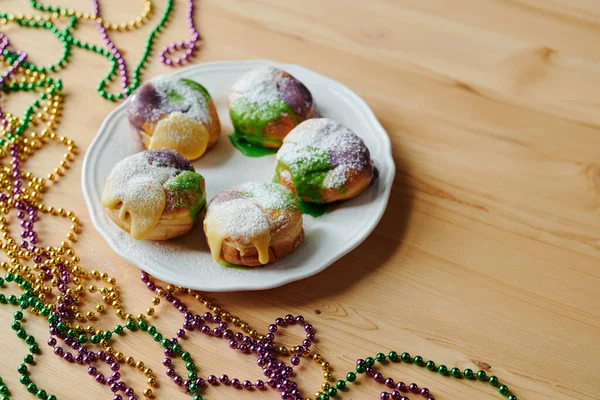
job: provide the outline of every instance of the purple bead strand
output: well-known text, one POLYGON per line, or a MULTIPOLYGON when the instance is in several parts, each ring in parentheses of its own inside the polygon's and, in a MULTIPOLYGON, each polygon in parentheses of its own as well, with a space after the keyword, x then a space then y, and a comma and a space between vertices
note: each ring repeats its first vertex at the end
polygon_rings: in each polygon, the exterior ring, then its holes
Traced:
POLYGON ((186 18, 191 35, 190 39, 186 41, 173 42, 163 48, 160 53, 159 57, 162 63, 169 66, 178 65, 182 65, 190 60, 193 56, 197 49, 197 46, 201 39, 201 36, 196 27, 194 15, 195 13, 195 7, 194 0, 188 0, 187 12, 186 13, 186 18), (172 58, 172 53, 177 50, 186 49, 182 56, 178 57, 172 58))
MULTIPOLYGON (((124 96, 127 97, 127 89, 129 85, 128 68, 125 60, 121 53, 112 41, 108 35, 107 31, 101 23, 97 22, 95 24, 97 30, 101 35, 104 42, 107 46, 112 55, 116 58, 120 76, 121 74, 121 84, 124 96)), ((100 17, 100 7, 99 0, 92 0, 93 12, 96 16, 100 17)))
MULTIPOLYGON (((294 367, 300 364, 300 355, 310 347, 315 338, 314 328, 304 320, 302 316, 295 317, 288 315, 283 318, 278 318, 268 328, 269 333, 262 339, 255 340, 241 332, 233 332, 220 316, 207 312, 201 316, 191 313, 183 302, 171 293, 167 292, 164 297, 169 302, 184 315, 183 329, 178 330, 177 335, 180 339, 186 336, 186 331, 198 330, 205 335, 224 339, 229 341, 230 348, 245 353, 255 354, 257 358, 257 364, 267 378, 266 385, 280 392, 282 400, 289 399, 304 400, 296 383, 292 381, 294 367), (306 337, 300 346, 295 346, 290 366, 276 359, 274 341, 275 335, 282 327, 298 324, 305 329, 306 337), (207 324, 216 324, 213 329, 207 324)), ((195 383, 201 387, 206 383, 213 385, 225 384, 238 389, 265 389, 265 382, 260 380, 253 384, 250 380, 229 379, 226 375, 221 375, 219 379, 214 375, 209 375, 206 379, 198 378, 195 383)), ((171 357, 175 354, 168 348, 163 351, 166 357, 163 361, 163 365, 167 368, 167 376, 171 377, 176 384, 187 388, 191 382, 176 374, 171 357)), ((165 290, 151 281, 149 276, 146 272, 142 272, 141 279, 149 290, 155 291, 157 293, 165 290)), ((177 343, 179 339, 175 337, 172 342, 177 343)))

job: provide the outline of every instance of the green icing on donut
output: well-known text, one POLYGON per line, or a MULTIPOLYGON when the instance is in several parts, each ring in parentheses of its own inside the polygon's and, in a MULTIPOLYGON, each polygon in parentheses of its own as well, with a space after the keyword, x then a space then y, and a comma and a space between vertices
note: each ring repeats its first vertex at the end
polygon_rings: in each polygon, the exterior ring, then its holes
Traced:
POLYGON ((332 169, 328 160, 328 153, 321 149, 313 147, 305 147, 298 150, 293 162, 288 162, 284 159, 280 159, 276 168, 276 175, 279 176, 286 167, 290 172, 298 198, 307 197, 316 203, 320 203, 322 199, 321 191, 323 187, 323 183, 329 172, 332 169))
MULTIPOLYGON (((241 133, 234 131, 229 137, 230 140, 233 146, 239 150, 243 155, 250 157, 261 157, 267 155, 275 154, 278 150, 276 148, 272 148, 266 147, 262 144, 255 144, 251 143, 247 140, 247 136, 241 133)), ((261 138, 256 138, 257 141, 261 138)))
POLYGON ((179 105, 183 103, 183 96, 180 95, 180 94, 173 90, 171 90, 167 95, 168 102, 171 104, 179 105))
MULTIPOLYGON (((194 81, 185 78, 179 80, 180 83, 185 85, 196 91, 202 95, 204 99, 208 102, 211 100, 211 97, 207 90, 200 84, 194 81)), ((167 94, 167 99, 169 104, 180 105, 184 103, 184 97, 179 93, 175 90, 170 90, 167 94)))
MULTIPOLYGON (((265 141, 262 135, 266 124, 280 118, 282 113, 290 114, 295 121, 295 115, 293 111, 287 103, 279 99, 271 101, 267 104, 253 103, 244 98, 239 98, 232 103, 230 109, 230 114, 233 125, 238 134, 243 134, 245 139, 251 143, 263 146, 265 141)), ((279 140, 268 139, 279 146, 282 144, 279 140)))
POLYGON ((205 195, 202 189, 202 182, 204 179, 201 174, 191 171, 184 171, 166 182, 165 187, 175 195, 176 199, 175 208, 189 208, 190 215, 193 221, 196 221, 205 208, 207 203, 205 195))
POLYGON ((316 203, 312 203, 300 200, 300 207, 302 214, 310 215, 315 218, 319 217, 323 215, 327 212, 329 208, 329 204, 327 203, 320 204, 316 203))
POLYGON ((236 192, 244 198, 257 198, 259 199, 258 203, 263 207, 270 209, 280 209, 299 210, 300 206, 298 198, 288 189, 278 183, 262 183, 256 186, 249 184, 244 185, 236 192), (261 199, 265 201, 267 204, 261 203, 261 199), (276 198, 276 201, 272 200, 276 198))
POLYGON ((257 267, 253 267, 241 265, 230 263, 226 261, 221 259, 219 262, 220 265, 228 268, 242 270, 251 270, 256 268, 257 267))
POLYGON ((205 87, 197 82, 189 79, 183 78, 179 80, 191 88, 196 90, 201 93, 207 102, 210 102, 212 99, 209 93, 205 87))

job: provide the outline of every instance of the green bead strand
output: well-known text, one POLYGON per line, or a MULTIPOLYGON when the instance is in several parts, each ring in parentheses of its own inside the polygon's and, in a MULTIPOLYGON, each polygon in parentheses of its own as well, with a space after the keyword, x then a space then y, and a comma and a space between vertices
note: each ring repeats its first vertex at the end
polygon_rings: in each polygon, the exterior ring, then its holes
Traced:
MULTIPOLYGON (((436 367, 436 363, 432 360, 428 360, 424 365, 422 356, 415 356, 412 360, 415 365, 422 366, 431 371, 437 371, 440 375, 445 376, 449 375, 457 379, 463 376, 468 379, 476 379, 487 382, 492 386, 498 387, 498 392, 502 395, 507 396, 507 400, 517 400, 516 396, 510 393, 509 389, 505 384, 500 384, 499 380, 496 376, 492 375, 488 377, 485 371, 479 370, 476 375, 472 370, 468 368, 463 371, 456 367, 449 368, 442 364, 436 367)), ((382 363, 385 359, 385 353, 378 353, 374 358, 368 357, 362 362, 356 366, 356 371, 360 374, 364 373, 367 367, 372 367, 374 360, 382 363)), ((336 388, 340 390, 345 388, 347 382, 352 383, 356 381, 357 375, 353 372, 349 372, 346 376, 346 381, 342 380, 337 381, 336 388)), ((403 352, 399 358, 403 361, 410 362, 411 358, 409 353, 403 352)), ((393 361, 399 357, 396 351, 390 351, 387 357, 393 361)), ((317 398, 320 399, 324 396, 333 397, 330 392, 323 393, 317 398)))

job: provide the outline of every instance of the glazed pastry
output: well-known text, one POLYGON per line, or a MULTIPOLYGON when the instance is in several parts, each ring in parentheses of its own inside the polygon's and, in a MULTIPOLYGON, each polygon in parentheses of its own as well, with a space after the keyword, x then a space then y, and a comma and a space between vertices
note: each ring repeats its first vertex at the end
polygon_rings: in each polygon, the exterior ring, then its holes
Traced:
POLYGON ((115 164, 107 180, 100 203, 106 208, 109 216, 119 227, 130 233, 134 239, 165 240, 187 233, 205 212, 206 208, 205 183, 204 178, 196 172, 188 160, 173 150, 163 149, 159 150, 147 150, 128 157, 115 164))
POLYGON ((203 86, 196 82, 188 79, 165 76, 158 76, 140 87, 129 99, 128 113, 130 124, 140 135, 145 149, 155 149, 166 148, 174 150, 190 160, 197 159, 217 143, 221 130, 220 123, 215 105, 209 93, 203 86))
POLYGON ((370 153, 363 140, 348 128, 330 119, 324 118, 318 118, 305 121, 292 130, 284 140, 283 145, 277 153, 276 179, 295 193, 304 201, 316 203, 328 203, 351 198, 356 196, 366 189, 376 177, 376 170, 370 157, 370 153))
POLYGON ((316 106, 310 91, 298 80, 286 72, 269 66, 265 66, 251 70, 233 85, 229 97, 230 116, 236 132, 249 142, 260 146, 277 149, 281 146, 283 138, 298 124, 303 121, 317 116, 316 106))
POLYGON ((276 261, 291 253, 301 244, 304 235, 299 202, 296 196, 284 186, 275 183, 249 182, 224 191, 210 202, 204 223, 204 229, 213 259, 217 262, 221 260, 234 264, 254 267, 276 261))

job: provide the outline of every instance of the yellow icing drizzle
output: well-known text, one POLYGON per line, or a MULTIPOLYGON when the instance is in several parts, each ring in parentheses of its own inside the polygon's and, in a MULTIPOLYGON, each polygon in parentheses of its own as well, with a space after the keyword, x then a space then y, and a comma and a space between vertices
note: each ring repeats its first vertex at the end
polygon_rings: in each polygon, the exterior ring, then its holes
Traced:
POLYGON ((206 151, 209 140, 209 133, 203 124, 188 118, 181 112, 174 112, 157 123, 150 141, 148 148, 155 149, 168 148, 176 151, 188 159, 193 160, 202 156, 206 151))
POLYGON ((101 203, 104 207, 113 208, 122 202, 119 212, 119 219, 124 226, 130 225, 130 233, 133 239, 139 240, 143 239, 149 234, 159 221, 166 204, 166 197, 164 189, 155 182, 147 181, 140 185, 136 186, 136 192, 145 194, 142 196, 120 196, 115 193, 111 179, 109 178, 101 198, 101 203))
POLYGON ((205 233, 212 257, 215 262, 219 262, 221 258, 222 242, 226 239, 227 235, 222 232, 217 216, 213 213, 207 215, 204 221, 205 233))
MULTIPOLYGON (((247 200, 234 200, 229 203, 218 204, 210 208, 204 222, 205 233, 212 257, 215 262, 219 262, 221 259, 222 245, 224 240, 229 239, 242 242, 250 243, 257 249, 259 262, 266 265, 269 261, 269 248, 271 239, 270 224, 266 216, 261 208, 247 200), (242 232, 234 232, 238 229, 231 229, 231 221, 235 219, 236 212, 231 210, 227 205, 234 202, 246 202, 245 206, 243 210, 237 210, 238 212, 247 212, 246 216, 254 213, 253 217, 262 219, 261 223, 264 224, 264 228, 245 236, 242 232), (224 224, 230 224, 229 230, 224 224)), ((245 248, 238 249, 243 257, 246 253, 245 248)))
POLYGON ((264 234, 254 238, 252 243, 256 248, 258 252, 259 258, 259 262, 262 264, 267 264, 269 261, 269 249, 271 238, 270 231, 264 234))

